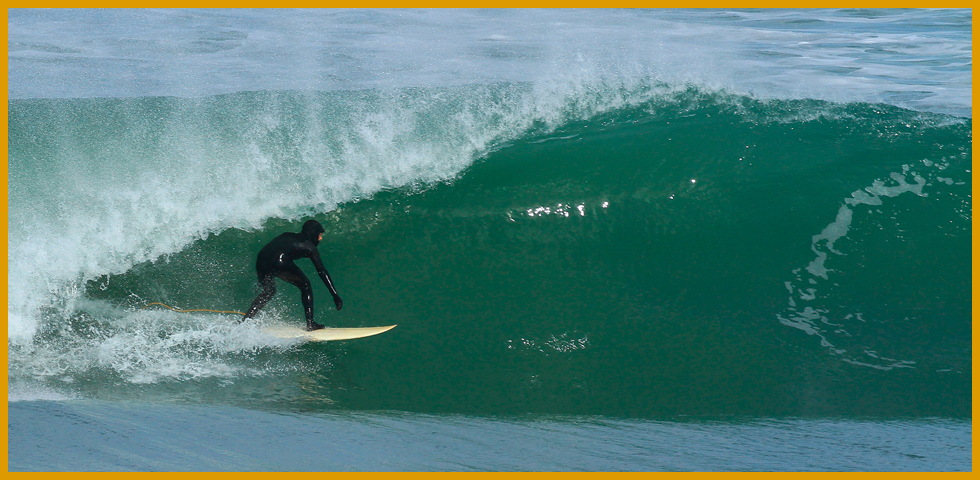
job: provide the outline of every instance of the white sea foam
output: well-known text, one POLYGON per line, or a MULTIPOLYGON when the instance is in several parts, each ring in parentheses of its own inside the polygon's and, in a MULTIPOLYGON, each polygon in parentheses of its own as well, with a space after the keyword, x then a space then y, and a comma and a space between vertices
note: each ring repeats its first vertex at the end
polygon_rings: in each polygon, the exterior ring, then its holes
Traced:
POLYGON ((243 324, 232 321, 225 315, 176 313, 163 309, 132 310, 114 306, 104 302, 81 299, 76 302, 76 312, 85 312, 64 325, 48 326, 43 342, 13 342, 8 350, 11 360, 8 374, 12 380, 7 400, 56 400, 73 398, 74 383, 104 377, 114 381, 122 380, 134 385, 204 378, 232 378, 259 375, 270 370, 295 370, 301 366, 258 360, 249 363, 247 359, 262 351, 276 351, 281 354, 295 347, 297 342, 279 338, 263 333, 262 327, 277 321, 276 311, 265 312, 259 319, 243 324))
POLYGON ((827 263, 833 263, 836 257, 847 255, 845 251, 835 248, 835 243, 848 235, 856 214, 860 216, 869 216, 872 207, 882 206, 889 199, 909 192, 922 198, 930 196, 927 187, 935 187, 936 183, 950 184, 941 174, 949 165, 945 159, 939 162, 924 159, 921 165, 903 165, 902 172, 891 172, 887 180, 875 179, 870 186, 852 192, 850 198, 845 199, 839 209, 835 220, 825 227, 821 233, 812 236, 811 249, 816 256, 804 269, 793 269, 794 281, 784 282, 790 294, 787 309, 775 315, 779 322, 819 338, 821 346, 849 363, 888 371, 894 368, 915 368, 916 362, 911 360, 899 360, 883 357, 866 348, 855 348, 848 329, 867 322, 860 312, 842 313, 843 305, 829 305, 825 294, 819 293, 817 287, 828 290, 837 276, 827 263), (841 318, 843 323, 833 323, 832 317, 841 318))

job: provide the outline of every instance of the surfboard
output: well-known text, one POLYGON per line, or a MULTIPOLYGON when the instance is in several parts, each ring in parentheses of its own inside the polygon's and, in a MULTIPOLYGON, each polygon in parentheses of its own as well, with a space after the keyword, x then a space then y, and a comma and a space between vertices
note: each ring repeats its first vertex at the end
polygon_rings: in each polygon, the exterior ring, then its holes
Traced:
POLYGON ((296 327, 270 327, 263 329, 263 332, 281 338, 292 339, 297 338, 306 341, 332 341, 353 339, 376 335, 388 331, 398 325, 390 325, 388 326, 352 328, 327 328, 311 331, 296 327))

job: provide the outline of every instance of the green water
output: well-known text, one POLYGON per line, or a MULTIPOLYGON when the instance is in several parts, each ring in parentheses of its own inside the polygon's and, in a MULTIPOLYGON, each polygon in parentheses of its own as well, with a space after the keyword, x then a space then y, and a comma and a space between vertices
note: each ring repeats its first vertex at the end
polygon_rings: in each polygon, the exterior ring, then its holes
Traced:
MULTIPOLYGON (((331 326, 400 325, 385 335, 352 342, 222 350, 207 340, 162 347, 166 361, 235 367, 234 374, 179 373, 142 377, 144 370, 103 366, 71 372, 72 389, 99 396, 147 399, 169 398, 317 411, 339 409, 487 414, 542 413, 650 417, 688 415, 970 416, 971 407, 970 278, 972 121, 864 104, 835 105, 812 101, 761 102, 695 92, 528 134, 493 149, 452 180, 383 191, 313 216, 327 227, 320 251, 344 301, 344 311, 336 312, 324 286, 314 283, 318 321, 331 326), (823 252, 825 272, 810 269, 823 252), (820 234, 845 230, 830 243, 820 234), (877 201, 854 202, 870 193, 877 201)), ((113 313, 96 313, 107 304, 124 313, 156 301, 182 308, 245 310, 255 295, 254 254, 281 231, 297 231, 307 216, 290 220, 270 219, 259 229, 233 229, 210 235, 179 252, 88 283, 85 297, 99 302, 76 313, 58 335, 113 338, 113 313)), ((165 339, 189 324, 234 325, 235 316, 134 311, 159 323, 144 337, 165 339)), ((302 323, 298 291, 280 283, 280 292, 257 322, 302 323)), ((315 280, 311 264, 300 265, 315 280)))

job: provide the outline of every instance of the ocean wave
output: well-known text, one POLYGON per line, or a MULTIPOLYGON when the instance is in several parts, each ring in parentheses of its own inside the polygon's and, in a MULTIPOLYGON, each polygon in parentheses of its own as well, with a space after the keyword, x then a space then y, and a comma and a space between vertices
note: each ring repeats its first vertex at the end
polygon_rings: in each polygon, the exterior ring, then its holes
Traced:
POLYGON ((942 385, 960 392, 969 365, 970 120, 876 104, 764 99, 683 85, 609 83, 596 90, 520 83, 447 88, 332 92, 253 92, 196 99, 158 98, 11 101, 8 372, 13 380, 82 396, 184 396, 195 401, 258 401, 307 407, 441 411, 588 413, 647 416, 691 412, 762 414, 960 412, 966 402, 939 407, 926 395, 902 404, 844 405, 872 388, 884 399, 904 388, 901 381, 875 374, 906 370, 924 390, 942 385), (317 310, 335 327, 398 323, 400 328, 377 339, 335 348, 280 344, 253 335, 261 325, 301 319, 298 303, 286 287, 254 324, 239 325, 230 317, 140 310, 153 301, 188 308, 242 309, 255 296, 254 254, 264 243, 312 216, 327 228, 321 251, 346 303, 343 312, 333 312, 326 296, 317 295, 317 310), (859 370, 841 372, 841 359, 859 370))

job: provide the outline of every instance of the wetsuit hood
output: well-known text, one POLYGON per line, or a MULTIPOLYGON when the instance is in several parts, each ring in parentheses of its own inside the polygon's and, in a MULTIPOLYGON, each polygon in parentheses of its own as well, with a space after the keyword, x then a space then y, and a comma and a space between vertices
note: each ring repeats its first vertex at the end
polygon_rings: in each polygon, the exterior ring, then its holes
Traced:
POLYGON ((302 234, 311 240, 315 247, 319 242, 319 234, 324 233, 325 230, 319 222, 315 220, 309 220, 305 222, 302 228, 302 234))

